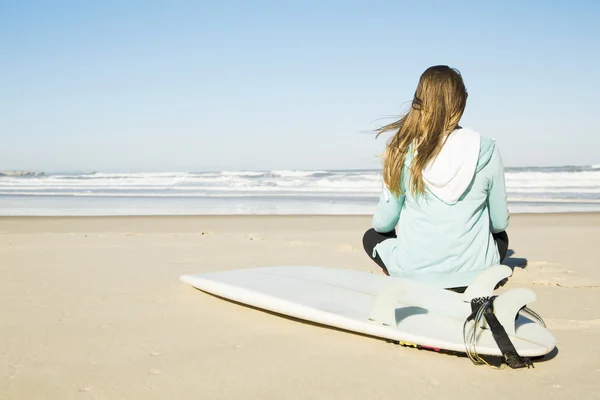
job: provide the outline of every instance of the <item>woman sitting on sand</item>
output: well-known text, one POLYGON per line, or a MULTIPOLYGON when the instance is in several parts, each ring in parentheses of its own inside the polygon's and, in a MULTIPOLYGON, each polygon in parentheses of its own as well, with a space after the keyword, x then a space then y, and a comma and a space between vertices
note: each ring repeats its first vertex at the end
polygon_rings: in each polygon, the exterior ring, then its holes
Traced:
POLYGON ((421 76, 409 112, 398 121, 380 128, 377 135, 387 131, 394 131, 383 156, 383 173, 384 187, 372 223, 373 228, 368 230, 363 237, 363 245, 368 254, 388 275, 405 278, 459 291, 470 284, 479 273, 504 259, 508 248, 508 237, 504 231, 509 223, 502 158, 494 141, 480 136, 476 131, 458 126, 466 105, 467 92, 459 72, 446 66, 435 66, 427 69, 421 76))

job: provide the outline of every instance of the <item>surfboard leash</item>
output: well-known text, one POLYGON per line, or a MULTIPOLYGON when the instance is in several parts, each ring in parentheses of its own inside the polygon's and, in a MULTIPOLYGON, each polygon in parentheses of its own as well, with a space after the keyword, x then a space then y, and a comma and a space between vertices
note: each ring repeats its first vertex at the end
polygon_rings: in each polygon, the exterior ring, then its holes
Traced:
MULTIPOLYGON (((497 296, 491 296, 487 297, 480 297, 471 299, 471 306, 472 312, 466 320, 463 326, 463 336, 467 355, 474 364, 485 364, 492 367, 490 364, 480 357, 476 350, 477 332, 481 319, 485 318, 486 321, 495 341, 499 348, 506 364, 513 369, 517 368, 534 367, 531 358, 525 357, 521 357, 516 350, 504 328, 497 319, 493 311, 493 303, 497 296), (470 321, 474 321, 474 326, 469 335, 467 335, 467 326, 470 321)), ((540 316, 528 308, 525 311, 530 315, 543 323, 540 316)))

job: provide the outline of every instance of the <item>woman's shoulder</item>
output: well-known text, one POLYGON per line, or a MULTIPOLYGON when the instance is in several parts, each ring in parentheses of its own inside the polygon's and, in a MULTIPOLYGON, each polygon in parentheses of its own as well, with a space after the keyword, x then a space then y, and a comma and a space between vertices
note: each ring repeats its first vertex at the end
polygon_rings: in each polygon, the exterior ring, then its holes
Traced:
POLYGON ((480 145, 477 169, 478 172, 487 166, 491 164, 502 163, 501 159, 500 152, 496 139, 490 136, 480 135, 480 145))
POLYGON ((480 136, 480 153, 488 153, 493 154, 493 153, 498 151, 498 148, 496 139, 488 136, 482 136, 484 135, 480 136))

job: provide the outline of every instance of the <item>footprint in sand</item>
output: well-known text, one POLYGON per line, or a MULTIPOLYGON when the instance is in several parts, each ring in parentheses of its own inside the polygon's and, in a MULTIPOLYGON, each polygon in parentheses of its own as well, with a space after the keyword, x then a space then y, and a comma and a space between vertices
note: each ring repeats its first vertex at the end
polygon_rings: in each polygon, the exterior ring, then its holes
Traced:
POLYGON ((245 234, 242 236, 252 241, 262 241, 265 239, 260 236, 256 234, 249 233, 245 234))
POLYGON ((556 330, 577 330, 593 328, 600 328, 600 319, 586 320, 577 320, 555 319, 551 319, 545 318, 544 320, 549 329, 556 330))
POLYGON ((311 245, 312 244, 308 242, 298 241, 300 240, 295 240, 287 243, 289 246, 298 247, 303 247, 311 245))
POLYGON ((335 249, 338 251, 345 252, 352 252, 356 251, 356 248, 353 246, 349 244, 345 244, 343 245, 339 246, 335 249))
POLYGON ((548 286, 554 286, 574 288, 600 288, 600 282, 578 277, 575 271, 565 268, 561 265, 544 261, 538 261, 534 262, 529 262, 525 268, 515 268, 514 272, 511 278, 513 282, 525 284, 548 286))

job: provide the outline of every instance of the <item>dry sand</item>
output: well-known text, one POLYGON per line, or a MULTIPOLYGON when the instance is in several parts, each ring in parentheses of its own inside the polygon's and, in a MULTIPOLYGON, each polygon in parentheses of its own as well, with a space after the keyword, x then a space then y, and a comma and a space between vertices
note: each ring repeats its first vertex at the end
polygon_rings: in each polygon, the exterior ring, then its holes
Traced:
POLYGON ((402 399, 599 398, 600 366, 600 214, 575 214, 567 215, 513 215, 509 233, 514 253, 508 263, 518 267, 506 287, 528 286, 538 294, 538 301, 531 306, 545 318, 558 341, 558 353, 528 370, 493 370, 484 366, 474 366, 467 358, 402 347, 380 340, 301 323, 220 300, 189 287, 177 279, 182 274, 270 265, 317 265, 380 272, 361 250, 361 235, 370 223, 370 217, 240 217, 0 218, 0 399, 402 399))

